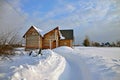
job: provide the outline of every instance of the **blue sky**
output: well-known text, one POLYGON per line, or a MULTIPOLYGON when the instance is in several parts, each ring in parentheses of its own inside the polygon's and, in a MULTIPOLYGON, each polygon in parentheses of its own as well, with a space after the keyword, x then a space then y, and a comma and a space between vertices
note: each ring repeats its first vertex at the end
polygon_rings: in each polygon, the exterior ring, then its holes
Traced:
MULTIPOLYGON (((21 9, 30 15, 31 15, 35 12, 38 11, 44 13, 46 13, 51 10, 56 6, 52 5, 56 3, 56 0, 51 0, 53 1, 49 0, 45 1, 46 0, 30 0, 32 1, 27 1, 23 2, 21 9)), ((22 1, 21 0, 21 2, 22 2, 22 1)))
POLYGON ((3 0, 1 0, 0 3, 0 17, 3 17, 1 18, 0 19, 0 26, 5 26, 0 29, 3 31, 7 29, 5 28, 8 28, 12 30, 13 28, 17 28, 21 26, 21 32, 23 32, 23 33, 32 25, 34 25, 44 30, 50 28, 57 27, 55 26, 60 26, 60 29, 74 29, 75 39, 77 44, 81 44, 86 35, 89 36, 90 40, 93 41, 103 42, 120 40, 120 36, 119 38, 120 32, 120 8, 120 1, 118 0, 23 0, 12 0, 7 2, 3 0), (19 11, 19 15, 18 13, 19 11), (11 19, 12 17, 12 21, 11 19))

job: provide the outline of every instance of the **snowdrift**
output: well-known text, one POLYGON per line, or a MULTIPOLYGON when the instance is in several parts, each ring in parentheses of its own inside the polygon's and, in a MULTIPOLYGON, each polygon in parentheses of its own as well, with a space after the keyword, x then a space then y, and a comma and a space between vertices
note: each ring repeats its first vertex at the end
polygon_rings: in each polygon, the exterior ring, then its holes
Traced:
POLYGON ((71 47, 63 46, 61 47, 59 47, 52 50, 59 53, 72 53, 74 51, 71 47))
POLYGON ((40 55, 35 57, 34 55, 37 54, 35 52, 31 53, 34 54, 31 56, 26 55, 13 57, 12 60, 13 61, 2 61, 0 64, 0 80, 58 80, 59 77, 64 70, 65 66, 66 66, 66 62, 64 58, 61 56, 57 54, 51 50, 43 50, 42 53, 43 55, 42 56, 40 55))
POLYGON ((17 51, 18 55, 10 58, 12 59, 7 58, 7 57, 3 59, 0 56, 0 80, 120 80, 120 48, 106 48, 88 47, 78 47, 72 48, 64 46, 51 50, 42 50, 42 56, 35 53, 38 51, 33 51, 31 56, 30 56, 26 53, 29 53, 22 50, 22 55, 20 51, 17 51))

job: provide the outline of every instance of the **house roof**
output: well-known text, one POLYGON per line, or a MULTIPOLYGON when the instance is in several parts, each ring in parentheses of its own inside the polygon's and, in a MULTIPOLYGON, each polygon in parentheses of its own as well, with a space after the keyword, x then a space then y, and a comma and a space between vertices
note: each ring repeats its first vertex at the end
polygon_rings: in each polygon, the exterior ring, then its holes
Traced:
MULTIPOLYGON (((49 29, 43 30, 40 29, 35 26, 31 26, 27 32, 25 33, 23 37, 25 37, 26 33, 32 28, 34 28, 37 32, 37 33, 43 37, 43 36, 53 30, 58 28, 59 29, 58 27, 49 29)), ((60 36, 61 38, 62 36, 59 32, 60 36)))
POLYGON ((64 35, 65 39, 74 39, 73 34, 73 30, 71 29, 69 30, 60 30, 60 31, 63 37, 64 35))
POLYGON ((34 26, 31 26, 26 32, 23 36, 23 38, 24 38, 28 31, 32 28, 34 28, 37 32, 40 36, 41 35, 40 32, 43 31, 38 28, 34 26))
MULTIPOLYGON (((61 30, 59 31, 60 39, 74 39, 73 34, 73 30, 72 29, 70 30, 61 30)), ((26 33, 32 28, 34 28, 37 32, 37 33, 43 37, 44 35, 55 29, 59 29, 59 27, 54 28, 46 30, 44 30, 44 31, 34 26, 31 26, 29 30, 25 33, 23 37, 25 37, 26 33)))

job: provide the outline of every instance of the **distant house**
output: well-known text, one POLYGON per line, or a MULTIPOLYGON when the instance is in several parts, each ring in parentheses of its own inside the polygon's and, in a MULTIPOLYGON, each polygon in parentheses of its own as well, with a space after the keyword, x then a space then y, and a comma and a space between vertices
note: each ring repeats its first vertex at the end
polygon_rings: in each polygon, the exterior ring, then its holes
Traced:
POLYGON ((26 44, 25 48, 28 49, 41 49, 39 48, 44 49, 51 49, 61 46, 67 46, 72 47, 73 43, 73 30, 59 30, 59 27, 57 27, 48 31, 43 31, 38 28, 34 26, 31 26, 28 30, 24 35, 23 38, 25 38, 26 42, 26 44))

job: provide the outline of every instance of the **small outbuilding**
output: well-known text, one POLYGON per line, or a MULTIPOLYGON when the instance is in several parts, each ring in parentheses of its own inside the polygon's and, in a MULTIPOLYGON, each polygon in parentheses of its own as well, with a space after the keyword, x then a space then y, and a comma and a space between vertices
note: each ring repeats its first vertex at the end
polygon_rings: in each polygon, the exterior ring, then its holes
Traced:
POLYGON ((38 28, 34 26, 31 26, 28 30, 24 35, 23 38, 25 38, 26 44, 25 48, 28 49, 51 49, 61 46, 67 46, 72 47, 74 38, 73 34, 73 30, 59 30, 59 27, 57 27, 53 29, 45 31, 43 31, 38 28))
POLYGON ((60 39, 59 44, 60 42, 59 46, 67 46, 72 47, 74 38, 73 35, 73 30, 72 29, 70 30, 60 30, 60 31, 63 37, 64 35, 64 38, 62 39, 60 39))

